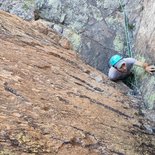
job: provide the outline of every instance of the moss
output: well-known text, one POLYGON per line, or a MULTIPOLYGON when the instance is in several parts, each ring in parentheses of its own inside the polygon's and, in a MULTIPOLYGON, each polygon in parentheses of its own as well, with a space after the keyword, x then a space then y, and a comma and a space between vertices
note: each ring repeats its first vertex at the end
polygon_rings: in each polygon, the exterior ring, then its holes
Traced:
MULTIPOLYGON (((143 68, 136 66, 133 67, 133 68, 135 75, 136 80, 139 80, 137 81, 145 79, 147 77, 147 73, 145 72, 143 68)), ((137 55, 136 58, 138 60, 142 62, 145 62, 146 61, 144 57, 144 56, 137 55)))
POLYGON ((124 46, 124 44, 122 38, 118 35, 117 34, 113 42, 114 48, 116 51, 122 51, 124 46))
POLYGON ((119 12, 123 12, 123 7, 124 9, 125 5, 121 5, 123 6, 119 5, 118 10, 119 12))
POLYGON ((68 38, 68 39, 71 43, 73 46, 74 50, 78 51, 79 48, 81 44, 81 36, 72 30, 67 29, 64 34, 65 37, 68 38))
POLYGON ((75 48, 75 50, 79 50, 78 49, 81 43, 81 38, 78 34, 74 33, 70 34, 71 36, 70 35, 71 41, 72 43, 75 48))
POLYGON ((118 11, 121 12, 123 11, 121 5, 118 7, 118 11))
POLYGON ((153 109, 154 108, 155 100, 155 92, 153 95, 152 92, 148 91, 148 92, 149 93, 145 94, 144 99, 146 103, 147 108, 149 109, 153 109))
MULTIPOLYGON (((135 81, 132 82, 134 83, 134 82, 142 85, 139 86, 139 88, 141 91, 143 95, 144 100, 146 108, 151 109, 153 109, 154 108, 155 100, 154 85, 155 87, 155 77, 151 76, 147 73, 145 72, 143 68, 135 66, 134 67, 133 69, 135 77, 135 81), (149 77, 149 81, 148 79, 149 77)), ((138 55, 137 54, 136 59, 142 62, 146 62, 145 57, 140 55, 138 55)))
POLYGON ((118 13, 115 14, 107 17, 106 16, 105 20, 108 25, 110 25, 110 27, 114 27, 118 29, 115 29, 118 31, 119 29, 122 33, 122 29, 124 29, 124 22, 123 18, 124 18, 122 14, 118 13))
POLYGON ((104 20, 110 25, 113 25, 116 21, 116 20, 113 16, 110 16, 104 20))
POLYGON ((93 14, 93 17, 98 21, 102 21, 103 19, 103 18, 102 14, 100 10, 93 6, 92 6, 88 9, 91 9, 93 14))
POLYGON ((139 79, 140 81, 140 79, 144 79, 142 78, 146 75, 144 69, 140 67, 134 66, 133 70, 134 68, 134 72, 138 80, 139 79))
POLYGON ((26 11, 29 10, 29 6, 26 4, 24 4, 22 8, 26 11))
POLYGON ((128 30, 130 30, 130 31, 134 29, 135 27, 135 25, 131 24, 128 23, 128 30))
POLYGON ((30 9, 29 8, 33 5, 34 5, 34 0, 25 0, 25 1, 22 8, 26 11, 30 9))

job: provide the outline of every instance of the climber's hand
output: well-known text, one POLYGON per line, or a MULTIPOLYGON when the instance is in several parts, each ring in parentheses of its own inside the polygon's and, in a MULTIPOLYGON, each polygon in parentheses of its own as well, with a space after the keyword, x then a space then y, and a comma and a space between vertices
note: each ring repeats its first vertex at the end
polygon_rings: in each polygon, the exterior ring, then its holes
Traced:
POLYGON ((150 66, 145 67, 145 71, 151 74, 154 72, 155 72, 155 66, 154 65, 150 65, 150 66))

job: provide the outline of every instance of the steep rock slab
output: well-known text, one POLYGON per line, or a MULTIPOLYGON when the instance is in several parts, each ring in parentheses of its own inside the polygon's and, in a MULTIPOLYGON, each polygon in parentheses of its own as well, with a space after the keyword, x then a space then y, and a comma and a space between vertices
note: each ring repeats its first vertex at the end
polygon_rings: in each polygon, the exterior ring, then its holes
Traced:
POLYGON ((0 154, 14 154, 19 155, 24 154, 47 154, 51 155, 58 154, 58 155, 67 154, 93 155, 102 154, 110 155, 112 154, 139 155, 143 152, 149 153, 147 150, 153 151, 153 146, 149 147, 149 141, 146 135, 141 132, 137 132, 140 126, 138 122, 138 117, 134 114, 138 112, 131 107, 139 101, 125 96, 118 88, 117 84, 110 82, 105 75, 85 64, 79 59, 73 51, 62 48, 59 44, 60 37, 49 29, 38 23, 32 23, 26 22, 15 16, 0 11, 0 68, 0 93, 0 142, 0 154), (148 146, 146 150, 143 150, 143 146, 148 146))

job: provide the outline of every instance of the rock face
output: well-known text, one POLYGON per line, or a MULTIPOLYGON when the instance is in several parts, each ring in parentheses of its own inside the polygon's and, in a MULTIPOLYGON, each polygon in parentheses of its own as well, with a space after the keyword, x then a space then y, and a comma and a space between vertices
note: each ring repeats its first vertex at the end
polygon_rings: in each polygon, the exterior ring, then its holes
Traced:
POLYGON ((34 0, 0 0, 0 9, 8 12, 12 14, 15 14, 22 18, 26 20, 30 20, 35 18, 34 17, 35 4, 34 0))
POLYGON ((98 0, 96 1, 79 0, 75 0, 71 2, 69 0, 63 1, 59 0, 41 1, 36 0, 36 10, 38 10, 38 16, 49 21, 53 23, 53 28, 64 36, 68 38, 71 42, 73 44, 74 50, 78 51, 82 57, 87 63, 104 72, 107 73, 108 67, 108 61, 109 57, 117 51, 123 50, 124 45, 123 44, 124 36, 123 21, 123 14, 119 10, 119 1, 114 2, 112 1, 108 1, 102 2, 98 0))
POLYGON ((35 18, 36 20, 40 18, 46 20, 50 21, 49 26, 53 28, 58 32, 65 37, 69 39, 73 46, 74 50, 78 51, 81 56, 87 63, 103 72, 107 74, 108 68, 108 61, 110 56, 118 52, 128 54, 126 46, 127 42, 132 42, 132 37, 131 32, 134 28, 134 33, 136 33, 139 26, 140 20, 140 13, 142 9, 142 0, 135 0, 125 1, 119 0, 115 1, 111 0, 107 0, 103 1, 99 0, 94 1, 90 0, 76 0, 72 1, 68 0, 63 1, 61 0, 27 0, 23 1, 19 0, 14 1, 8 0, 0 0, 0 9, 4 10, 17 15, 27 20, 35 18), (129 18, 129 24, 127 24, 127 28, 129 25, 129 40, 127 41, 125 34, 124 18, 124 14, 122 11, 122 7, 124 8, 129 18))
MULTIPOLYGON (((142 14, 140 27, 138 33, 136 37, 136 41, 135 48, 136 46, 136 51, 138 58, 142 60, 142 61, 146 61, 150 63, 151 64, 155 64, 155 42, 155 27, 154 22, 155 24, 155 20, 153 17, 155 13, 155 3, 153 0, 149 1, 144 0, 144 7, 143 14, 142 14)), ((155 74, 153 74, 149 76, 144 75, 144 74, 141 70, 137 70, 138 76, 140 78, 141 84, 141 90, 145 100, 146 106, 147 108, 151 109, 155 109, 155 95, 154 91, 155 79, 155 74)), ((155 119, 154 120, 155 122, 155 119)))
POLYGON ((65 155, 70 154, 74 155, 78 154, 83 155, 100 155, 98 154, 115 155, 121 154, 130 155, 140 155, 143 153, 150 154, 155 150, 148 135, 141 133, 138 115, 136 115, 137 111, 132 108, 139 100, 125 95, 120 91, 127 89, 122 85, 120 90, 117 84, 109 81, 106 76, 89 66, 84 64, 72 50, 63 48, 60 44, 61 37, 41 23, 37 22, 27 22, 13 15, 0 11, 0 68, 0 82, 1 88, 0 103, 0 154, 14 154, 18 155, 33 154, 65 155))
POLYGON ((116 0, 118 1, 107 0, 103 1, 99 0, 94 1, 90 0, 76 0, 72 1, 66 0, 64 1, 60 0, 56 0, 44 1, 36 0, 36 10, 38 10, 37 17, 45 19, 53 23, 53 28, 60 33, 69 39, 73 45, 74 49, 79 52, 81 56, 87 63, 101 71, 107 74, 108 68, 108 63, 109 57, 118 52, 126 55, 130 55, 128 48, 133 49, 132 42, 133 37, 131 31, 132 33, 134 29, 134 34, 136 34, 139 27, 140 21, 140 14, 142 10, 143 6, 142 0, 132 0, 128 1, 116 0), (126 23, 125 22, 123 9, 125 11, 128 17, 128 22, 126 23), (129 42, 129 47, 126 46, 129 42), (125 32, 127 28, 128 32, 125 32), (125 29, 125 23, 126 27, 125 29))
POLYGON ((155 40, 154 38, 155 34, 154 28, 155 30, 155 25, 153 24, 155 21, 155 19, 151 16, 155 14, 155 2, 152 0, 148 2, 149 1, 144 0, 144 6, 143 13, 141 17, 141 22, 139 30, 137 36, 136 40, 137 38, 136 46, 140 53, 148 59, 155 60, 154 50, 155 44, 155 40))

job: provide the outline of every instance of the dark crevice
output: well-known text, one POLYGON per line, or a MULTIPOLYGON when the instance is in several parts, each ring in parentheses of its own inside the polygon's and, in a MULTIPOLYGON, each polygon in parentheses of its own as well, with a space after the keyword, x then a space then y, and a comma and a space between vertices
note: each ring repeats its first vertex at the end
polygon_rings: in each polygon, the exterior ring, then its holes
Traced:
POLYGON ((111 153, 115 153, 115 155, 124 155, 126 154, 114 151, 111 151, 111 153))
POLYGON ((117 113, 117 114, 125 117, 126 118, 131 118, 129 119, 134 118, 118 110, 111 107, 100 102, 95 100, 96 99, 91 99, 91 98, 85 95, 82 95, 71 92, 66 93, 69 95, 71 94, 77 96, 79 96, 81 98, 85 98, 91 101, 90 102, 90 103, 94 103, 103 107, 113 112, 117 113))
POLYGON ((69 101, 60 96, 57 96, 60 102, 61 101, 65 103, 65 104, 69 104, 69 101))
POLYGON ((82 70, 81 67, 78 66, 76 62, 75 64, 75 62, 68 59, 58 54, 51 52, 47 53, 50 55, 56 56, 54 57, 60 58, 60 59, 65 61, 65 62, 69 63, 79 69, 82 70))
POLYGON ((13 89, 15 88, 10 87, 8 83, 6 81, 4 84, 4 89, 9 92, 13 94, 18 97, 19 97, 24 100, 27 101, 29 101, 27 99, 17 92, 17 90, 13 89))
POLYGON ((70 127, 71 127, 77 130, 82 132, 86 135, 92 136, 97 142, 98 140, 95 136, 95 135, 87 131, 84 131, 84 130, 77 127, 71 125, 70 127))
POLYGON ((77 130, 82 132, 85 136, 86 137, 74 137, 69 140, 63 140, 59 138, 57 138, 51 137, 54 139, 62 142, 61 146, 59 147, 57 152, 59 152, 60 149, 65 145, 80 146, 80 147, 88 149, 89 151, 96 150, 102 154, 105 154, 103 153, 107 152, 107 148, 106 148, 105 144, 95 137, 95 135, 89 132, 85 131, 84 130, 74 126, 69 126, 77 130), (94 139, 94 140, 95 141, 90 144, 86 144, 88 143, 84 141, 87 140, 85 141, 89 140, 90 136, 94 139))
MULTIPOLYGON (((96 87, 95 87, 91 85, 85 81, 75 76, 71 75, 70 74, 71 77, 81 82, 82 83, 86 84, 88 87, 93 88, 88 90, 94 90, 99 92, 103 92, 105 91, 100 88, 96 87)), ((75 83, 82 86, 88 89, 87 87, 79 83, 75 83)))

